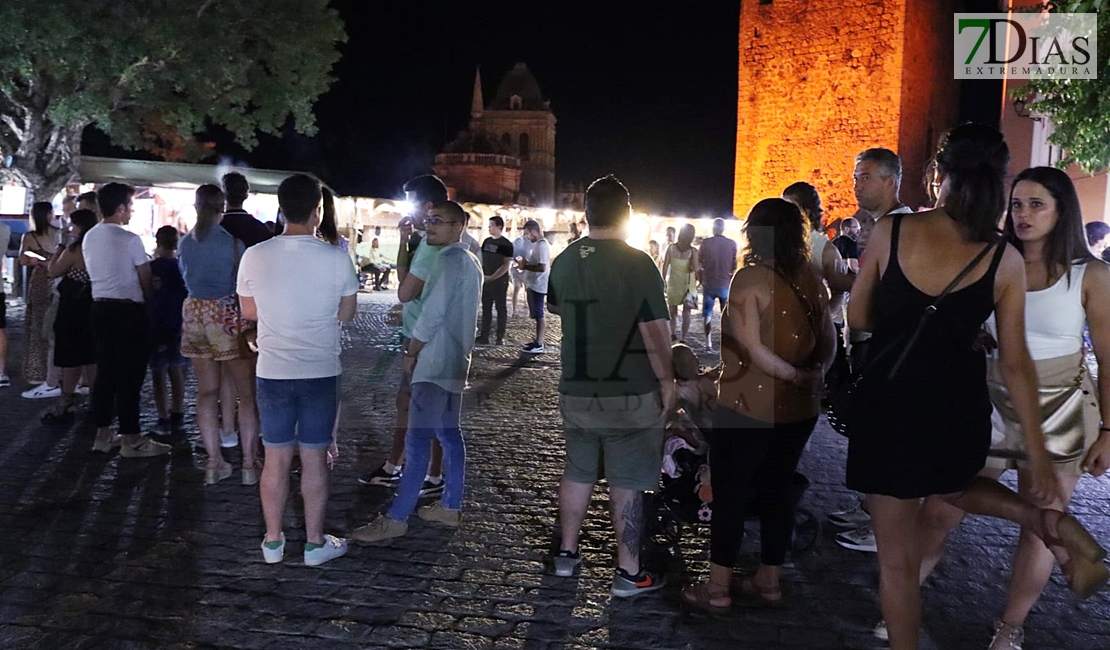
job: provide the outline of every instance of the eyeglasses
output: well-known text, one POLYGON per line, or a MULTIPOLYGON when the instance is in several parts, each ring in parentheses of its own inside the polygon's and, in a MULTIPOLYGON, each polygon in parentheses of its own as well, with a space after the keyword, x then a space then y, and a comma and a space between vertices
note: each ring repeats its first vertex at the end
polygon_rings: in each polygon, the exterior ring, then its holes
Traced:
POLYGON ((430 225, 434 226, 442 224, 457 223, 462 223, 457 220, 453 220, 445 219, 435 216, 430 216, 424 219, 425 225, 430 225))

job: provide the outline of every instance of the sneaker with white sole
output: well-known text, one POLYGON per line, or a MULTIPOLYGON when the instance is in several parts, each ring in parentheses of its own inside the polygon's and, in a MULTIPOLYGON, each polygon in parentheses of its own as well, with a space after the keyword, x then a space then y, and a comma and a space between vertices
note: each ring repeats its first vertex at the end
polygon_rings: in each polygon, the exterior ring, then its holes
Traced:
POLYGON ((60 385, 52 387, 45 382, 20 394, 22 397, 28 399, 41 399, 56 398, 61 396, 61 390, 60 385))
POLYGON ((75 394, 83 396, 88 396, 91 394, 91 390, 90 386, 86 385, 78 385, 75 390, 75 394))
POLYGON ((881 620, 875 627, 873 630, 873 635, 877 638, 883 641, 889 641, 889 635, 887 625, 885 620, 881 620))
POLYGON ((455 528, 461 526, 461 511, 447 508, 439 501, 432 504, 418 508, 417 514, 422 520, 455 528))
POLYGON ((359 476, 358 480, 359 484, 395 488, 400 484, 402 474, 402 466, 396 466, 392 472, 386 471, 384 464, 375 469, 370 473, 359 476))
POLYGON ((324 541, 322 545, 310 550, 309 550, 307 542, 304 551, 304 564, 308 566, 318 566, 333 559, 344 556, 348 550, 348 541, 328 534, 323 535, 324 541))
POLYGON ((271 564, 282 562, 285 548, 285 537, 283 532, 280 537, 280 544, 276 547, 271 547, 267 544, 273 544, 264 540, 260 546, 262 551, 263 557, 266 563, 271 564))
POLYGON ((120 447, 122 443, 122 436, 110 432, 106 435, 101 435, 99 432, 94 440, 93 451, 106 453, 110 452, 112 448, 120 447))
POLYGON ((541 354, 545 353, 545 345, 541 342, 532 342, 523 347, 523 352, 530 354, 541 354))
POLYGON ((848 549, 864 552, 877 553, 877 545, 873 529, 869 526, 863 526, 857 529, 839 533, 836 537, 836 542, 841 546, 848 549))
POLYGON ((581 565, 581 556, 580 551, 561 550, 551 558, 555 575, 562 577, 572 577, 581 565))
POLYGON ((0 388, 5 388, 11 386, 11 381, 9 376, 5 374, 0 374, 0 388))
POLYGON ((423 483, 421 488, 418 494, 418 498, 437 497, 443 494, 445 487, 442 477, 440 480, 436 481, 426 479, 423 483))
POLYGON ((379 516, 367 524, 358 528, 351 533, 350 538, 356 541, 366 543, 373 543, 403 536, 407 533, 408 526, 406 522, 399 522, 384 514, 379 516))
POLYGON ((611 594, 616 597, 624 598, 633 597, 659 590, 665 586, 666 580, 665 575, 660 575, 642 568, 638 574, 634 576, 629 574, 619 567, 615 573, 611 588, 611 594))
POLYGON ((220 431, 220 446, 223 448, 233 448, 239 446, 239 435, 237 431, 226 432, 220 431))
POLYGON ((833 512, 828 515, 828 521, 833 525, 845 528, 857 528, 869 524, 871 520, 871 516, 863 507, 862 500, 851 507, 838 511, 833 512))

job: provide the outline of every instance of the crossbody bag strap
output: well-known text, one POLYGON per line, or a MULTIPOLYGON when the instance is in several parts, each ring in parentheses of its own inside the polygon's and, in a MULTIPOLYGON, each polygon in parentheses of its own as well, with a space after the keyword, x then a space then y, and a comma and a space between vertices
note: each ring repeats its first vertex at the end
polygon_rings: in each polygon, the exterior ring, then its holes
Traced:
POLYGON ((799 285, 788 277, 779 269, 773 265, 761 262, 762 265, 770 269, 777 275, 787 284, 806 310, 806 319, 814 334, 815 340, 820 338, 820 329, 817 323, 817 314, 815 308, 799 285))
POLYGON ((936 312, 940 304, 954 289, 982 260, 996 245, 1004 245, 1000 242, 993 242, 986 245, 961 271, 932 302, 923 312, 916 328, 907 341, 901 353, 886 375, 888 380, 893 378, 917 341, 929 320, 936 312))

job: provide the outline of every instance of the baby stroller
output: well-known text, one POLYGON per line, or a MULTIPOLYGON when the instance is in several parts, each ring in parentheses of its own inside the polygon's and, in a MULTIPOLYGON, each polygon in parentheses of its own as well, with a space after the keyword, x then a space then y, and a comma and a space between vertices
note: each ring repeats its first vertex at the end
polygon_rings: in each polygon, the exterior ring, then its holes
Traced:
MULTIPOLYGON (((658 491, 645 495, 645 518, 649 535, 661 540, 668 548, 675 549, 682 537, 684 525, 709 524, 712 519, 712 495, 708 483, 709 473, 708 454, 680 443, 668 444, 668 453, 658 491)), ((801 554, 814 548, 821 533, 820 520, 810 511, 798 506, 810 482, 804 475, 795 471, 791 487, 791 501, 795 509, 795 524, 792 554, 801 554)), ((748 513, 748 521, 757 519, 760 513, 753 507, 748 513)), ((748 497, 749 502, 755 501, 753 495, 748 497)))

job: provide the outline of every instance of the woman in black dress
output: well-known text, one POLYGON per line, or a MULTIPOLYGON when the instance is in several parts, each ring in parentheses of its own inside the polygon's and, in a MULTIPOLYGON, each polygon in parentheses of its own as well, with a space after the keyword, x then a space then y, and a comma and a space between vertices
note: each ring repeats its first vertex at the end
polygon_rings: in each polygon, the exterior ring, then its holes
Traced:
POLYGON ((977 476, 989 451, 991 428, 984 355, 972 347, 981 326, 993 309, 997 318, 1001 370, 1018 412, 1029 453, 1030 495, 1038 505, 1048 504, 1056 490, 1056 479, 1044 447, 1036 391, 1036 376, 1025 338, 1024 315, 1025 287, 1024 262, 1016 249, 1001 242, 996 228, 1006 200, 1002 182, 1010 154, 1000 133, 993 128, 969 124, 958 127, 944 138, 936 155, 939 194, 936 209, 918 214, 886 217, 877 222, 849 304, 849 326, 872 333, 873 365, 865 369, 858 400, 850 412, 850 427, 847 486, 866 494, 878 545, 881 602, 892 650, 917 649, 920 614, 918 516, 924 496, 939 495, 964 511, 1009 519, 1034 532, 1052 548, 1073 590, 1086 593, 1103 574, 1099 565, 1106 553, 1075 519, 1057 510, 1043 510, 993 480, 977 476), (989 250, 939 305, 892 379, 887 374, 926 310, 950 282, 984 249, 989 250), (897 353, 881 355, 889 347, 897 353))
POLYGON ((58 403, 42 417, 43 423, 68 422, 73 416, 76 389, 83 371, 90 384, 94 381, 96 372, 95 343, 92 335, 91 312, 93 301, 90 282, 81 247, 86 232, 98 223, 96 214, 89 210, 80 209, 70 214, 71 224, 64 245, 58 247, 47 268, 51 279, 61 278, 57 288, 59 296, 58 311, 53 325, 54 337, 54 365, 61 369, 61 394, 58 403))

